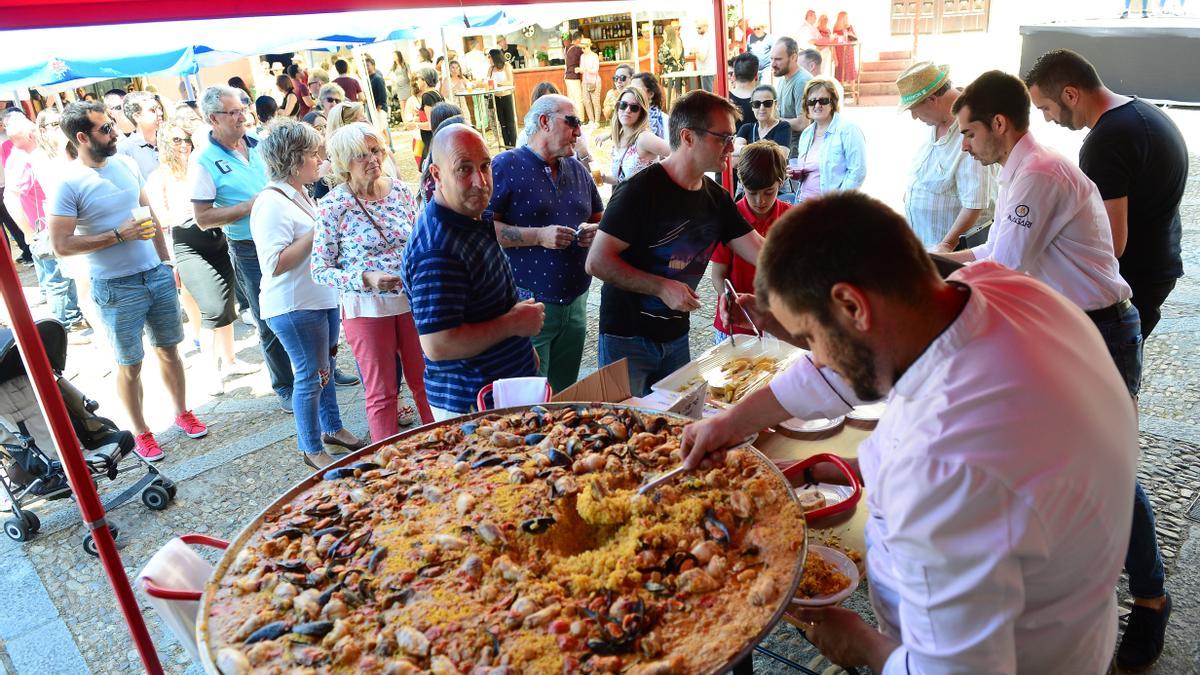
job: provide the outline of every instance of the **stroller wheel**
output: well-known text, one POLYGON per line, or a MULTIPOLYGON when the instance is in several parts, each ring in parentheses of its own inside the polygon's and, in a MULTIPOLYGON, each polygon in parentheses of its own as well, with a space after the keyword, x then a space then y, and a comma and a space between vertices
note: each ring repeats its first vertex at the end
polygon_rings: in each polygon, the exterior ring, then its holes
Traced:
POLYGON ((8 519, 3 523, 5 534, 11 539, 18 542, 26 541, 34 534, 22 519, 8 519))
POLYGON ((31 535, 36 534, 40 529, 40 520, 36 514, 31 511, 26 510, 22 511, 21 518, 23 520, 31 535))
MULTIPOLYGON (((83 547, 86 553, 93 556, 98 557, 98 548, 93 535, 90 531, 83 539, 83 547)), ((114 542, 119 541, 119 536, 120 532, 119 528, 113 525, 110 528, 114 542)))
POLYGON ((166 488, 159 484, 152 484, 143 489, 141 495, 141 499, 143 503, 148 509, 157 511, 164 510, 168 506, 172 499, 171 495, 166 488))

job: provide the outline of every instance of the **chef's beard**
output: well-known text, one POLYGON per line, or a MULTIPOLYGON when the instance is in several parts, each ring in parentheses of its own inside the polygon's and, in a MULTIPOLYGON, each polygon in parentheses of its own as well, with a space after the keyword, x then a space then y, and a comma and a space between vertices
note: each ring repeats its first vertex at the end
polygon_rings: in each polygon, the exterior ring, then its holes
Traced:
POLYGON ((852 336, 831 320, 825 327, 830 351, 828 361, 832 368, 850 384, 857 398, 863 401, 874 401, 884 398, 879 389, 874 354, 869 347, 852 336))

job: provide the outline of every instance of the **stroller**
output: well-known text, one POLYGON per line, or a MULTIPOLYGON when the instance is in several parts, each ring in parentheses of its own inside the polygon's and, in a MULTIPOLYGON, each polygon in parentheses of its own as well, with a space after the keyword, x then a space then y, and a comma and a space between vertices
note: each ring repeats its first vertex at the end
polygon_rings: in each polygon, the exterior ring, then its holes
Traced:
MULTIPOLYGON (((50 458, 41 448, 54 448, 53 441, 43 417, 10 328, 0 328, 0 485, 7 497, 7 504, 0 505, 0 510, 9 511, 13 517, 3 522, 5 535, 18 542, 27 541, 37 533, 41 524, 31 506, 72 496, 61 462, 50 458)), ((119 462, 134 451, 134 437, 130 432, 121 430, 110 420, 95 414, 99 403, 88 398, 63 376, 68 342, 66 329, 53 318, 37 321, 36 326, 77 437, 83 448, 86 463, 94 484, 100 477, 113 481, 120 475, 139 468, 137 463, 121 469, 119 462)), ((147 474, 117 495, 102 500, 105 511, 111 511, 140 493, 143 504, 151 510, 164 510, 176 496, 176 484, 150 464, 141 460, 147 474)), ((94 556, 98 554, 91 532, 82 540, 85 551, 94 556)), ((113 538, 118 537, 118 528, 112 527, 113 538)))

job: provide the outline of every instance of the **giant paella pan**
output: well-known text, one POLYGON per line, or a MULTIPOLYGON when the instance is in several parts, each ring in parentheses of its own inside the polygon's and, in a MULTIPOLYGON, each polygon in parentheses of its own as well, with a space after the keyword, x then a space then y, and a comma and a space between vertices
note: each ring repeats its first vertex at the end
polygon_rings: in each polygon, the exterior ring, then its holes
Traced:
POLYGON ((364 449, 307 478, 270 505, 234 539, 214 571, 202 598, 196 638, 208 672, 524 673, 579 672, 694 673, 721 672, 748 655, 782 615, 799 582, 806 550, 805 519, 791 487, 773 463, 749 446, 713 454, 701 468, 640 496, 636 490, 644 481, 680 464, 679 438, 686 419, 655 411, 610 404, 550 404, 491 411, 423 427, 364 449))

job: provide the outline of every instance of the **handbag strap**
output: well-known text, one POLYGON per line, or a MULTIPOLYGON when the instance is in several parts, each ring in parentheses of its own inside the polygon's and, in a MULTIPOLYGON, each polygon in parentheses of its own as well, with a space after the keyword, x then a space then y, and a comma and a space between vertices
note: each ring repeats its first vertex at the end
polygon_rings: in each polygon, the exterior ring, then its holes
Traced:
POLYGON ((347 185, 347 189, 357 204, 359 208, 371 224, 381 239, 393 255, 397 255, 398 251, 385 232, 358 196, 347 185))
POLYGON ((316 217, 316 213, 308 208, 279 188, 274 186, 267 186, 265 189, 274 191, 285 197, 289 201, 315 221, 316 217))

